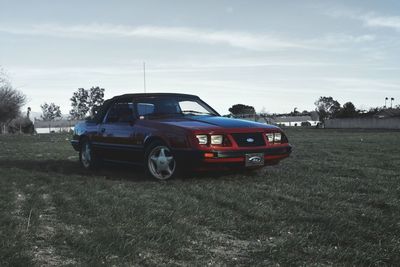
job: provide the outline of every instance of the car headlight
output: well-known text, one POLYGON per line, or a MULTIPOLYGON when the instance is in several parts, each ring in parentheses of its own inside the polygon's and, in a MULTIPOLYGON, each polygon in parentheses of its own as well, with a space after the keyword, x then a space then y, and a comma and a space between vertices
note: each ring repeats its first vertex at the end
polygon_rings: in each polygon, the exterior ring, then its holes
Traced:
POLYGON ((196 137, 198 140, 199 144, 207 144, 208 142, 208 136, 206 135, 196 135, 196 137))
POLYGON ((274 133, 274 143, 280 143, 281 141, 281 137, 282 137, 281 133, 274 133))
POLYGON ((272 143, 274 140, 274 134, 272 133, 266 133, 266 137, 267 137, 269 143, 272 143))
POLYGON ((274 132, 276 133, 265 133, 265 135, 269 143, 274 144, 280 144, 282 140, 282 133, 278 132, 274 132))
POLYGON ((214 145, 221 145, 223 142, 223 135, 211 135, 211 144, 214 145))

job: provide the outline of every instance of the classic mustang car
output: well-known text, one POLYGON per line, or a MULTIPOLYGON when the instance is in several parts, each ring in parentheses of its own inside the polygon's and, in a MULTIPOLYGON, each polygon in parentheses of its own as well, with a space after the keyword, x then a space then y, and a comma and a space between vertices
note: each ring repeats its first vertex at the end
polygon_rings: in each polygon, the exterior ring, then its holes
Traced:
POLYGON ((276 164, 281 160, 289 156, 291 149, 287 138, 280 128, 270 125, 248 121, 222 117, 212 108, 197 96, 185 94, 161 93, 150 93, 148 94, 127 94, 108 99, 93 117, 75 126, 74 133, 71 143, 75 150, 79 152, 79 158, 82 166, 87 169, 95 168, 102 160, 122 162, 129 162, 144 165, 147 174, 157 179, 164 180, 171 178, 180 170, 189 169, 206 170, 235 167, 254 168, 276 164))

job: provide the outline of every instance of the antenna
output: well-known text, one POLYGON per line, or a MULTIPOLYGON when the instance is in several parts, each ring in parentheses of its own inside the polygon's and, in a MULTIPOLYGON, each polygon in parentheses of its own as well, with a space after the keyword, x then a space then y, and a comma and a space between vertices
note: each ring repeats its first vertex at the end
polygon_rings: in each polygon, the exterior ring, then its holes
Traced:
POLYGON ((146 93, 146 75, 145 62, 143 62, 143 71, 144 85, 144 93, 146 93))

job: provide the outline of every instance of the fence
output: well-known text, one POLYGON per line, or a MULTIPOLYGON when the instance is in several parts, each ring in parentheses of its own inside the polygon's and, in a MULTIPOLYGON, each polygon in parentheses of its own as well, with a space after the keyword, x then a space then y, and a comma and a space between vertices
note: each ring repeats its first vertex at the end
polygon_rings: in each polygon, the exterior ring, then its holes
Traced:
POLYGON ((35 120, 34 123, 34 127, 36 132, 38 133, 42 133, 63 132, 67 132, 74 129, 74 126, 80 121, 72 120, 61 120, 49 121, 35 120))
POLYGON ((359 118, 337 119, 325 120, 325 128, 349 128, 372 129, 400 129, 400 117, 394 117, 390 118, 359 118))

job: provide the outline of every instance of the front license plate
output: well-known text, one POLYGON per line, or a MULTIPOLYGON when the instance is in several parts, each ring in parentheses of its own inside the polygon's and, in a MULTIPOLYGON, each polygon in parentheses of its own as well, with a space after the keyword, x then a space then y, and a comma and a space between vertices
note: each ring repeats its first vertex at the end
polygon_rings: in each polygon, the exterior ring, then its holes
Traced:
POLYGON ((257 166, 263 166, 264 164, 264 153, 252 153, 250 154, 246 154, 245 157, 245 165, 246 167, 257 166))

